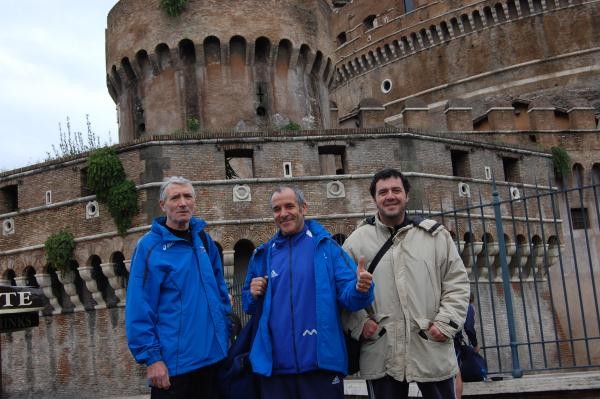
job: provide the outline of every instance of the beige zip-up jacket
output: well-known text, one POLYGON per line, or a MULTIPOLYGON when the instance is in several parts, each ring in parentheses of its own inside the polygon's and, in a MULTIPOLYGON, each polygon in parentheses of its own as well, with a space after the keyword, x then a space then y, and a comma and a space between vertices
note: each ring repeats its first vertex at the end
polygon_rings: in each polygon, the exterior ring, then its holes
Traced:
MULTIPOLYGON (((403 227, 396 232, 393 244, 377 265, 373 275, 375 286, 375 300, 372 307, 372 317, 386 332, 382 335, 377 334, 371 339, 363 341, 360 360, 360 374, 366 379, 379 379, 387 374, 399 381, 431 382, 444 380, 456 375, 458 368, 452 338, 462 326, 466 317, 470 288, 467 272, 449 233, 443 226, 432 220, 421 220, 403 227), (425 333, 430 323, 434 323, 448 338, 444 343, 430 340, 425 333)), ((391 229, 383 225, 376 216, 373 224, 364 223, 348 237, 343 246, 357 262, 361 255, 365 257, 367 268, 378 251, 392 233, 391 229)), ((344 315, 345 328, 351 330, 353 338, 358 339, 369 316, 365 310, 344 315)))

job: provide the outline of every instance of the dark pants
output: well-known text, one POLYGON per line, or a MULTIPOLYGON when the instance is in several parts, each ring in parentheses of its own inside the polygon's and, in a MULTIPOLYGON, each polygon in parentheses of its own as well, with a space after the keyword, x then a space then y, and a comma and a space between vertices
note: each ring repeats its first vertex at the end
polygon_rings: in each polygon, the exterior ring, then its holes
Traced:
POLYGON ((344 399, 343 375, 338 373, 320 370, 301 374, 277 375, 261 378, 262 399, 344 399))
MULTIPOLYGON (((400 382, 389 376, 374 380, 367 380, 367 384, 369 399, 404 399, 408 398, 409 388, 409 383, 405 381, 400 382)), ((454 399, 455 395, 454 378, 450 378, 446 380, 433 382, 418 382, 417 384, 424 399, 454 399)))
POLYGON ((185 374, 170 377, 171 387, 167 390, 152 387, 151 392, 151 399, 218 399, 218 395, 216 375, 221 363, 207 366, 185 374))

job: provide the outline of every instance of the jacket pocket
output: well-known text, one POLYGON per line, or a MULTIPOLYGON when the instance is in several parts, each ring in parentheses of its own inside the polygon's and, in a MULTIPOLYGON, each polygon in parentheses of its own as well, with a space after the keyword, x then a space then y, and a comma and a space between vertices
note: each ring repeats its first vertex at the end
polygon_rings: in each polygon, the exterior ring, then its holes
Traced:
POLYGON ((389 359, 394 359, 395 350, 394 345, 396 341, 394 331, 390 325, 384 326, 380 326, 386 329, 386 333, 373 339, 370 339, 362 341, 360 361, 360 369, 364 374, 371 375, 385 373, 389 359))
POLYGON ((451 339, 441 342, 435 341, 426 336, 425 337, 420 333, 425 330, 413 330, 411 333, 411 356, 409 356, 411 364, 412 377, 430 378, 448 376, 454 372, 456 365, 456 357, 454 351, 453 341, 451 339))

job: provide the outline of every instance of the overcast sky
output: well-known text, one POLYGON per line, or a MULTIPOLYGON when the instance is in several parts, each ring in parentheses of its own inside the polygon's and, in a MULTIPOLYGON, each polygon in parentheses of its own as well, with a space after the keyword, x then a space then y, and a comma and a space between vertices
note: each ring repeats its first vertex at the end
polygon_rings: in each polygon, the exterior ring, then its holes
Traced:
POLYGON ((9 170, 45 160, 47 152, 52 152, 52 144, 57 146, 59 142, 59 122, 66 131, 66 118, 70 117, 72 131, 87 132, 85 115, 89 114, 93 130, 102 142, 116 143, 118 139, 115 105, 106 88, 105 57, 105 31, 108 12, 118 0, 2 0, 2 11, 0 15, 0 171, 9 170))

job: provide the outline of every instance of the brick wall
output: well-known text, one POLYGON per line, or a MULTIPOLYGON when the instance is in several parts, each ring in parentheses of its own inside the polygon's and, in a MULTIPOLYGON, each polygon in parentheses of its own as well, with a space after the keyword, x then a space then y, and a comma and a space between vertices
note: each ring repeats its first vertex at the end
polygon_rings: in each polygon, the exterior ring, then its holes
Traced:
POLYGON ((3 393, 10 398, 30 397, 41 398, 96 398, 147 393, 145 382, 145 371, 135 363, 127 348, 124 332, 124 308, 119 308, 41 317, 39 326, 26 331, 1 334, 2 356, 2 371, 3 393))

